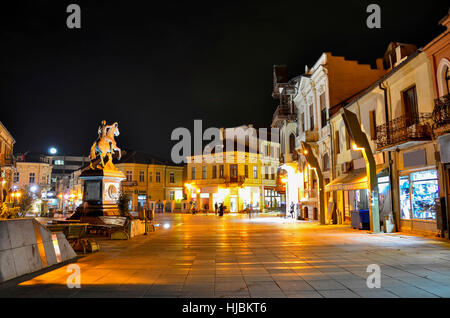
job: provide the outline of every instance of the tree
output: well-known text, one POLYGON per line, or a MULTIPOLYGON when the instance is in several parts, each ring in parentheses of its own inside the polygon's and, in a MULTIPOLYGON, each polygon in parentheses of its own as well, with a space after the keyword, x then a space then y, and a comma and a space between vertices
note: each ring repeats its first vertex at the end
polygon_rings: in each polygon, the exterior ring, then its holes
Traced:
POLYGON ((131 200, 130 196, 122 191, 121 191, 117 202, 120 215, 128 218, 131 216, 129 212, 129 203, 131 200))
POLYGON ((32 208, 32 204, 34 200, 33 195, 28 191, 23 191, 18 203, 19 213, 19 217, 24 217, 28 211, 32 208))

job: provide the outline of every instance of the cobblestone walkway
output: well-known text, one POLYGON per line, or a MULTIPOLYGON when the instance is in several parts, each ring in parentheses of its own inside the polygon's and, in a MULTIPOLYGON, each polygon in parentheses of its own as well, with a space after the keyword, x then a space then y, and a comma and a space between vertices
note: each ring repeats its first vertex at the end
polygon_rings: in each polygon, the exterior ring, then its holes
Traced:
POLYGON ((315 223, 282 219, 274 216, 260 216, 249 219, 248 216, 227 215, 222 218, 212 215, 166 215, 156 215, 159 225, 156 232, 126 241, 100 241, 102 251, 80 258, 77 264, 81 267, 81 288, 70 289, 65 285, 69 274, 66 267, 62 267, 10 288, 0 290, 0 296, 5 297, 450 297, 450 244, 442 241, 398 234, 375 234, 350 229, 346 226, 321 226, 315 223), (381 288, 369 289, 365 283, 369 275, 366 271, 369 264, 378 264, 381 269, 381 288))

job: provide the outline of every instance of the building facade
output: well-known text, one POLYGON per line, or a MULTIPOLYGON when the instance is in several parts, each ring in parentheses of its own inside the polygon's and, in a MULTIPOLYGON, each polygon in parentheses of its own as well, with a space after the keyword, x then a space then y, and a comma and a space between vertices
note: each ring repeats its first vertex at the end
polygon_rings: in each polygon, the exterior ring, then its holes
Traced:
POLYGON ((278 141, 272 143, 270 133, 264 138, 258 138, 258 133, 249 125, 234 128, 242 129, 241 133, 250 135, 246 142, 241 144, 228 134, 226 129, 221 128, 221 150, 207 155, 187 156, 187 177, 185 188, 187 198, 191 205, 191 208, 202 211, 214 211, 216 205, 223 204, 226 212, 238 212, 246 210, 265 211, 281 208, 281 196, 276 187, 276 178, 279 165, 280 145, 278 141))
POLYGON ((14 138, 12 136, 3 124, 0 121, 0 202, 6 201, 8 196, 8 192, 12 186, 13 176, 15 169, 15 165, 13 153, 13 149, 15 142, 14 138))
POLYGON ((332 213, 327 213, 328 203, 331 200, 328 193, 319 185, 329 183, 336 175, 335 167, 332 163, 332 157, 335 151, 333 143, 335 138, 329 124, 329 117, 339 110, 339 106, 334 107, 365 88, 382 76, 385 72, 381 59, 377 61, 377 68, 367 64, 361 64, 356 61, 348 60, 341 56, 334 56, 330 53, 323 53, 311 68, 305 67, 305 73, 291 80, 295 87, 294 103, 297 109, 297 124, 298 135, 296 141, 296 148, 299 153, 298 169, 300 173, 300 200, 303 216, 308 219, 320 219, 321 223, 331 222, 332 213), (308 145, 312 153, 305 150, 303 144, 308 145))
POLYGON ((437 228, 442 231, 447 238, 449 238, 450 220, 450 157, 450 16, 448 13, 439 23, 446 29, 442 33, 425 46, 423 50, 430 60, 431 68, 431 75, 435 98, 434 107, 432 115, 433 134, 434 136, 434 145, 437 155, 437 168, 439 176, 439 201, 436 209, 437 217, 437 228))
POLYGON ((123 192, 131 197, 130 206, 130 211, 137 211, 141 209, 146 208, 160 212, 173 212, 182 210, 183 192, 183 176, 184 166, 176 165, 166 160, 158 159, 148 154, 136 151, 127 151, 115 165, 121 171, 125 174, 126 180, 122 181, 121 187, 123 192))

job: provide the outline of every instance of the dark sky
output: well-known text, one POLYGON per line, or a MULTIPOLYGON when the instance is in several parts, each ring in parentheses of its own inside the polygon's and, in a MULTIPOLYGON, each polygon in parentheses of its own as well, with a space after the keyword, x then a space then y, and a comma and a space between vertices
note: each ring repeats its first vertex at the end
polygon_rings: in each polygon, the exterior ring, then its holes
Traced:
POLYGON ((369 63, 382 56, 390 40, 423 46, 444 30, 437 22, 448 12, 448 1, 333 1, 223 1, 196 2, 148 1, 52 1, 35 0, 2 2, 1 17, 1 120, 16 140, 15 153, 29 150, 45 152, 52 144, 63 154, 72 155, 87 154, 101 120, 118 121, 121 135, 116 139, 119 147, 144 151, 169 159, 173 143, 169 137, 175 127, 193 127, 193 119, 203 119, 204 127, 228 127, 251 123, 258 127, 269 127, 275 107, 271 97, 273 64, 287 64, 292 76, 302 74, 306 64, 311 66, 324 51, 369 63), (374 2, 380 4, 382 11, 382 28, 374 31, 366 27, 366 6, 374 2), (82 29, 67 29, 66 24, 66 8, 71 2, 81 5, 82 29))

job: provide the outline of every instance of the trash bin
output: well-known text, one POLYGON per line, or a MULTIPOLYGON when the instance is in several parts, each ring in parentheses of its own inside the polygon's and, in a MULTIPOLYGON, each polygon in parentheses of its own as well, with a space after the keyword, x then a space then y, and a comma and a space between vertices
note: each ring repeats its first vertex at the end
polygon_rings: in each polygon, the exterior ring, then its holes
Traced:
POLYGON ((349 213, 351 213, 351 227, 355 229, 361 229, 360 212, 359 210, 353 210, 349 213))
POLYGON ((360 229, 365 230, 370 230, 370 221, 369 210, 359 210, 360 218, 360 225, 361 223, 360 229))

